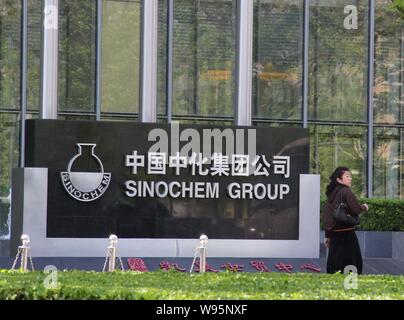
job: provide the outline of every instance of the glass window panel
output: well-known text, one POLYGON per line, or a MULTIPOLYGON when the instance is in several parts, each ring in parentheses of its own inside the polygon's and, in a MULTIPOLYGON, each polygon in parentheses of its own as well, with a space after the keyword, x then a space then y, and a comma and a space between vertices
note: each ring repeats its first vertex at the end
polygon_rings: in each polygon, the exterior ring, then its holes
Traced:
POLYGON ((39 112, 35 111, 34 112, 30 111, 26 113, 26 119, 40 119, 40 117, 39 112))
POLYGON ((41 44, 41 9, 42 7, 41 0, 28 0, 28 50, 27 73, 27 108, 30 110, 39 110, 40 98, 40 76, 41 44))
POLYGON ((297 128, 302 128, 302 125, 298 123, 279 122, 254 122, 253 120, 253 126, 260 127, 276 127, 281 128, 279 127, 297 128))
POLYGON ((375 122, 382 123, 404 123, 404 19, 404 15, 399 13, 398 9, 391 6, 391 1, 383 0, 376 0, 375 35, 375 68, 374 91, 374 100, 375 122))
POLYGON ((399 128, 375 128, 374 134, 374 138, 373 183, 373 192, 375 197, 385 197, 390 198, 399 197, 400 199, 404 198, 404 188, 403 184, 404 178, 404 130, 399 128))
POLYGON ((301 119, 302 94, 302 60, 303 54, 302 50, 303 40, 303 0, 254 0, 254 25, 253 80, 253 112, 255 117, 259 117, 275 119, 301 119))
POLYGON ((366 121, 367 74, 368 24, 368 0, 360 0, 353 2, 349 0, 337 0, 333 1, 319 0, 310 2, 309 77, 309 119, 357 121, 366 121))
POLYGON ((140 37, 141 15, 141 1, 127 1, 117 1, 108 0, 103 1, 102 54, 102 112, 116 112, 139 113, 139 77, 140 55, 140 37))
POLYGON ((11 186, 11 178, 12 168, 18 167, 19 153, 19 120, 17 115, 15 114, 0 113, 0 238, 9 238, 10 216, 11 186))
POLYGON ((320 174, 321 180, 321 196, 325 196, 326 186, 328 185, 330 176, 338 166, 343 166, 347 167, 351 170, 353 178, 352 188, 356 195, 366 196, 366 168, 367 146, 367 131, 366 127, 355 126, 339 126, 317 125, 310 125, 310 145, 311 153, 310 157, 311 165, 311 173, 316 174, 320 174))
POLYGON ((233 103, 235 76, 235 63, 236 29, 237 24, 236 15, 236 0, 176 0, 174 4, 173 79, 173 115, 206 115, 210 116, 221 115, 234 116, 233 103))
POLYGON ((96 26, 96 1, 88 0, 63 0, 59 2, 59 105, 59 111, 94 111, 95 107, 95 60, 96 48, 95 44, 96 26))
POLYGON ((0 0, 0 109, 20 109, 20 70, 21 26, 21 2, 13 0, 0 0))

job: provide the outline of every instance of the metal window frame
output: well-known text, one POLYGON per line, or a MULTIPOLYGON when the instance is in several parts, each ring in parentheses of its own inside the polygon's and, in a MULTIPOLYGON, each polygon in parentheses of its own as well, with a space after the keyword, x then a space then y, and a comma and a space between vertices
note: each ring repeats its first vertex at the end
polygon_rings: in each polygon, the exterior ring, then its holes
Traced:
POLYGON ((103 26, 102 22, 103 14, 103 0, 97 0, 96 5, 96 23, 97 27, 96 32, 96 73, 95 78, 96 76, 95 105, 95 109, 96 119, 98 122, 101 118, 102 88, 102 30, 103 26))
POLYGON ((374 114, 373 97, 374 65, 375 49, 374 41, 375 33, 375 0, 369 0, 368 30, 368 63, 367 86, 367 117, 368 125, 367 148, 367 196, 372 199, 373 195, 373 150, 374 136, 373 138, 374 130, 374 121, 373 116, 374 114))
POLYGON ((172 122, 173 105, 173 56, 174 24, 174 0, 168 0, 167 3, 167 55, 166 60, 167 58, 166 81, 166 108, 167 122, 170 123, 172 122))
POLYGON ((310 17, 309 12, 310 0, 304 0, 303 6, 303 73, 302 86, 303 84, 302 91, 302 122, 303 128, 308 128, 308 90, 309 74, 308 70, 309 66, 309 41, 310 33, 309 27, 310 17))
POLYGON ((20 61, 21 65, 20 72, 20 110, 21 113, 20 118, 20 144, 19 165, 22 169, 25 164, 25 122, 27 110, 27 70, 28 48, 28 0, 21 0, 21 48, 20 61))

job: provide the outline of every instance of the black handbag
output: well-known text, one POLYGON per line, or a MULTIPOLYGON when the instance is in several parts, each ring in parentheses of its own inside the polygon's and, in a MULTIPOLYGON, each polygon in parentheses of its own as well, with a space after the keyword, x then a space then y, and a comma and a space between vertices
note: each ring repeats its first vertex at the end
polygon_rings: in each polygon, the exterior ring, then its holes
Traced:
POLYGON ((340 199, 340 200, 333 213, 333 216, 338 225, 348 226, 350 227, 358 225, 360 222, 359 215, 353 215, 349 214, 349 210, 347 206, 342 200, 342 193, 340 199))

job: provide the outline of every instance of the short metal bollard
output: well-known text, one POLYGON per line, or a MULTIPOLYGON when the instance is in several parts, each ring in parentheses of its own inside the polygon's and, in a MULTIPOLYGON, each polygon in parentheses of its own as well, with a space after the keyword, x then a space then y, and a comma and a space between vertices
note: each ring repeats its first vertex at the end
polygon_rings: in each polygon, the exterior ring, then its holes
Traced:
POLYGON ((116 255, 117 250, 117 246, 118 238, 116 235, 110 235, 109 240, 110 244, 107 248, 107 252, 106 257, 104 264, 103 270, 101 271, 105 272, 107 263, 108 263, 108 271, 111 272, 115 270, 116 266, 116 258, 120 264, 122 272, 123 270, 124 272, 124 267, 122 261, 122 260, 119 256, 117 259, 117 253, 116 255))
POLYGON ((30 260, 31 270, 34 271, 34 267, 31 254, 31 247, 27 246, 30 242, 30 238, 28 235, 24 234, 21 237, 22 244, 23 245, 18 247, 18 251, 16 257, 14 261, 11 269, 14 270, 18 261, 18 259, 21 255, 21 259, 20 270, 21 270, 25 272, 28 271, 28 260, 30 260))
POLYGON ((201 235, 199 239, 200 241, 200 246, 196 247, 194 256, 190 271, 191 274, 196 260, 197 255, 199 254, 200 269, 199 272, 201 273, 205 273, 206 271, 206 264, 207 250, 206 246, 208 242, 208 238, 205 234, 201 235))

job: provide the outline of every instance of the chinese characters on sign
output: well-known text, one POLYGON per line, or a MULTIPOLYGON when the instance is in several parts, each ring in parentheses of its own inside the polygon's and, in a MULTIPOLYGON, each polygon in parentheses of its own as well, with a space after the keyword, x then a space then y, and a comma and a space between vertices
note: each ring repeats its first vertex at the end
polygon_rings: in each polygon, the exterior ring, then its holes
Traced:
POLYGON ((129 269, 133 271, 147 272, 149 271, 143 259, 139 258, 130 258, 127 260, 129 269))
MULTIPOLYGON (((152 152, 143 155, 134 150, 131 154, 127 154, 125 158, 125 166, 131 169, 131 173, 136 175, 140 168, 145 168, 147 175, 166 175, 167 167, 172 168, 176 176, 181 175, 181 170, 186 170, 189 165, 191 175, 219 177, 240 177, 259 176, 280 175, 286 179, 290 177, 290 156, 273 156, 272 161, 267 159, 265 155, 257 155, 251 162, 249 155, 235 154, 229 156, 218 153, 214 153, 209 159, 200 154, 193 153, 191 157, 180 156, 178 152, 173 156, 168 156, 164 153, 152 152)), ((129 197, 156 197, 163 198, 169 196, 173 198, 219 198, 219 182, 172 181, 168 183, 164 181, 144 181, 126 180, 125 185, 126 189, 125 194, 129 197)), ((247 183, 231 182, 227 187, 227 195, 232 199, 282 199, 290 192, 289 184, 279 184, 247 183)))
POLYGON ((165 271, 168 271, 173 269, 180 272, 185 272, 186 270, 186 269, 179 266, 178 263, 171 263, 168 261, 161 261, 160 264, 160 268, 165 271))
POLYGON ((219 153, 214 153, 210 158, 204 157, 202 153, 197 154, 193 153, 191 157, 180 156, 179 152, 174 156, 168 156, 164 153, 154 152, 148 152, 147 155, 143 155, 134 150, 131 154, 127 154, 125 158, 125 166, 131 168, 132 174, 138 174, 138 168, 146 168, 146 173, 150 175, 165 175, 167 166, 174 169, 176 175, 180 175, 182 169, 186 169, 190 166, 192 176, 198 175, 203 176, 209 175, 214 176, 269 176, 271 173, 275 175, 281 175, 288 179, 290 175, 290 156, 273 156, 272 162, 267 160, 265 155, 258 155, 251 162, 249 155, 241 154, 234 154, 230 156, 219 153), (255 169, 250 173, 250 167, 255 169), (208 164, 211 164, 209 169, 208 164))
POLYGON ((292 272, 293 268, 293 266, 289 264, 285 264, 281 262, 280 262, 276 264, 275 263, 275 267, 280 271, 284 271, 290 273, 292 272))
POLYGON ((244 265, 238 264, 226 263, 221 266, 222 270, 223 269, 234 272, 242 272, 244 268, 244 265))
MULTIPOLYGON (((145 272, 149 271, 144 260, 140 258, 127 258, 128 265, 130 270, 134 271, 138 271, 145 272)), ((175 262, 171 262, 164 260, 159 263, 159 269, 166 271, 172 270, 180 272, 186 272, 186 269, 182 266, 175 262)), ((249 264, 253 270, 260 272, 272 272, 265 262, 261 261, 254 260, 249 262, 249 264)), ((236 272, 241 272, 245 271, 243 264, 233 263, 225 263, 220 266, 220 269, 227 271, 236 272)), ((322 271, 321 267, 315 265, 311 263, 305 263, 300 266, 300 272, 307 270, 318 273, 322 271)), ((294 269, 291 264, 284 264, 283 262, 279 262, 274 265, 279 272, 283 272, 292 273, 294 269)), ((214 269, 211 265, 207 264, 206 267, 206 271, 216 273, 221 271, 217 269, 214 269)), ((194 271, 199 273, 199 261, 195 261, 195 267, 194 271)))
MULTIPOLYGON (((225 263, 220 266, 220 268, 227 271, 236 272, 241 272, 245 271, 243 264, 233 263, 225 263)), ((254 261, 249 262, 252 268, 260 272, 272 272, 267 266, 264 261, 254 261)), ((170 263, 166 261, 162 261, 160 264, 160 268, 164 270, 174 269, 178 271, 184 272, 186 269, 179 267, 177 263, 170 263)), ((292 273, 295 268, 290 264, 284 264, 283 262, 279 262, 274 265, 279 272, 283 272, 292 273)), ((319 273, 322 270, 321 267, 308 263, 299 266, 301 271, 308 270, 319 273)), ((220 271, 215 269, 207 263, 206 271, 213 272, 218 272, 220 271)), ((199 272, 199 263, 195 262, 196 267, 195 272, 199 272)))
POLYGON ((265 264, 265 262, 261 261, 251 261, 250 264, 253 267, 258 271, 263 272, 271 272, 271 271, 265 264))

